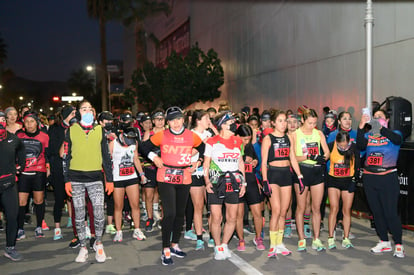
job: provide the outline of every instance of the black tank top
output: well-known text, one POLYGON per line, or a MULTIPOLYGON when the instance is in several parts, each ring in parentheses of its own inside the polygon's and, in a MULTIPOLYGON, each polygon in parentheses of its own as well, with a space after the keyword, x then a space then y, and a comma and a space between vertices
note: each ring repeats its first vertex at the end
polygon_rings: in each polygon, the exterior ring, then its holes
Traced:
POLYGON ((269 147, 268 158, 268 163, 275 161, 289 160, 290 150, 290 141, 287 135, 285 135, 282 137, 275 137, 274 135, 270 134, 269 135, 271 142, 271 146, 269 147))

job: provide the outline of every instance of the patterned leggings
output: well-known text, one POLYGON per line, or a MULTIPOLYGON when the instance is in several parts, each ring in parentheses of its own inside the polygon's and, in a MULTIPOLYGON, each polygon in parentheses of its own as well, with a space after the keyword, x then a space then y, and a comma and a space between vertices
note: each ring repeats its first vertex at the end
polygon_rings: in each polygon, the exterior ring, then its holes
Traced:
POLYGON ((100 242, 103 233, 104 227, 104 192, 103 185, 102 181, 96 181, 92 182, 72 182, 72 201, 74 206, 75 212, 76 230, 77 228, 78 237, 82 247, 86 245, 85 238, 85 189, 86 189, 91 202, 93 207, 93 211, 95 228, 96 240, 100 242))

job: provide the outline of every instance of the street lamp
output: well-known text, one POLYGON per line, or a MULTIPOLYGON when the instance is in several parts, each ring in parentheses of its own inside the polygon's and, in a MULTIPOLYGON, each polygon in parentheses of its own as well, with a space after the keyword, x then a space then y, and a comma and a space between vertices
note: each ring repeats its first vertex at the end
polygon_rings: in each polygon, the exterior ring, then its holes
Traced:
POLYGON ((94 90, 94 94, 96 94, 96 83, 97 85, 96 80, 96 69, 95 65, 87 65, 86 67, 86 71, 92 74, 94 82, 93 88, 94 90))
POLYGON ((22 101, 24 99, 23 96, 20 96, 19 99, 20 100, 22 101))
POLYGON ((3 87, 0 83, 0 89, 4 88, 3 87))

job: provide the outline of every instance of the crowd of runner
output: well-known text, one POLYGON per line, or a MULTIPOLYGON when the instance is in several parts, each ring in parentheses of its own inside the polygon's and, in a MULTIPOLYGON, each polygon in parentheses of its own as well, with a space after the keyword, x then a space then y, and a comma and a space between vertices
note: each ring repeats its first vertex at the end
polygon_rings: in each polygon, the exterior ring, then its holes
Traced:
POLYGON ((253 244, 257 250, 268 250, 267 257, 288 256, 293 250, 306 251, 308 238, 313 250, 335 249, 337 238, 344 249, 353 248, 351 228, 351 209, 357 182, 362 182, 380 241, 369 251, 373 253, 391 252, 393 248, 387 233, 392 233, 395 257, 405 257, 402 241, 402 229, 397 210, 399 187, 396 165, 400 145, 404 142, 400 132, 388 129, 388 114, 380 109, 362 116, 357 130, 352 129, 352 114, 346 111, 339 113, 324 107, 323 119, 319 118, 316 111, 303 105, 295 112, 272 109, 261 112, 256 108, 245 107, 239 112, 233 112, 225 105, 205 110, 183 110, 175 106, 146 113, 138 112, 135 116, 129 111, 114 115, 107 111, 97 114, 90 102, 83 100, 76 108, 71 105, 62 106, 59 112, 48 117, 37 113, 24 106, 17 110, 12 106, 0 112, 0 204, 6 232, 5 256, 16 262, 23 258, 16 248, 16 242, 32 237, 45 238, 43 230, 50 230, 45 221, 45 196, 48 183, 54 194, 53 210, 54 228, 53 241, 62 240, 62 211, 67 208, 69 218, 66 227, 73 227, 73 239, 68 246, 80 249, 75 262, 87 262, 89 252, 88 245, 94 250, 96 262, 105 262, 106 256, 102 241, 103 233, 112 234, 114 244, 123 241, 124 228, 131 228, 133 239, 141 241, 146 239, 145 233, 160 229, 162 237, 161 260, 162 265, 173 265, 173 257, 185 258, 186 254, 178 245, 184 228, 184 238, 195 241, 195 250, 204 250, 206 246, 214 249, 214 260, 224 260, 232 256, 228 245, 231 240, 238 242, 237 251, 246 251, 245 234, 255 234, 253 244), (328 239, 323 241, 320 236, 324 218, 327 198, 329 202, 328 239), (297 249, 286 247, 283 238, 290 238, 296 228, 298 238, 297 249), (34 235, 26 233, 23 225, 29 222, 31 211, 36 218, 34 235), (207 218, 209 227, 203 226, 203 216, 207 218), (269 232, 264 231, 266 219, 269 223, 269 232), (336 234, 339 228, 344 231, 342 237, 336 234), (210 235, 206 241, 203 236, 207 231, 210 235), (251 229, 249 216, 254 223, 251 229))

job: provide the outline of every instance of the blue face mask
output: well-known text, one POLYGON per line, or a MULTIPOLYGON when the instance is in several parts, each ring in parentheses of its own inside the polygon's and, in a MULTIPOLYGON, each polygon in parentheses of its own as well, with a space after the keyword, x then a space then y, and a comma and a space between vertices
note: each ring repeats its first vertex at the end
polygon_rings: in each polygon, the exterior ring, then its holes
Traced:
POLYGON ((84 122, 84 123, 89 125, 93 123, 93 118, 94 120, 93 114, 88 112, 88 113, 83 114, 82 117, 82 122, 84 122))

